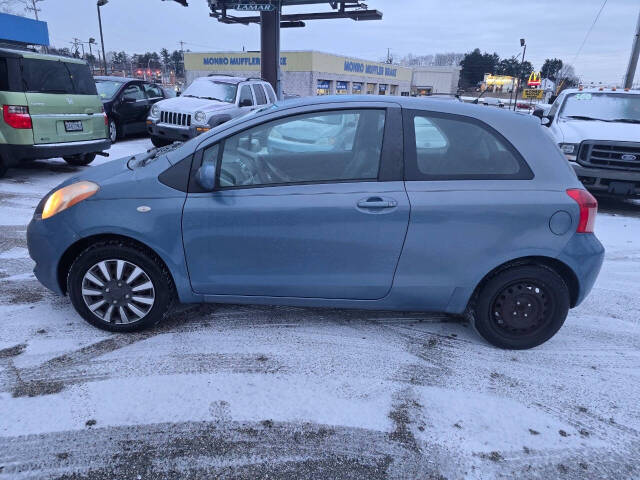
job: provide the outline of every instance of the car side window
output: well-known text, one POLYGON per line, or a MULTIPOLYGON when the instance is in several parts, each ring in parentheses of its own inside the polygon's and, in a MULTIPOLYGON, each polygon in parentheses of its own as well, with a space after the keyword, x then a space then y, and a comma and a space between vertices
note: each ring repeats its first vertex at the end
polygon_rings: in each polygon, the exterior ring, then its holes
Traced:
POLYGON ((462 116, 427 112, 414 114, 410 126, 415 140, 408 151, 415 154, 407 157, 406 174, 407 180, 445 180, 468 179, 519 179, 532 178, 531 170, 513 146, 497 132, 480 121, 462 116))
POLYGON ((271 86, 269 85, 263 85, 264 88, 267 93, 269 101, 269 103, 275 103, 276 101, 276 97, 274 92, 271 86))
POLYGON ((253 103, 254 104, 250 86, 246 85, 245 85, 241 87, 239 101, 239 105, 242 106, 246 105, 247 106, 253 106, 253 103))
POLYGON ((378 176, 383 140, 386 111, 377 109, 331 111, 298 115, 259 125, 227 138, 224 142, 218 186, 223 187, 243 187, 306 183, 317 183, 376 180, 378 176))
POLYGON ((122 94, 122 98, 128 97, 129 98, 133 98, 136 100, 143 100, 146 98, 142 88, 137 84, 133 84, 125 88, 122 94))
POLYGON ((164 96, 162 91, 157 85, 151 84, 145 84, 147 83, 143 84, 143 85, 147 98, 154 99, 159 98, 163 98, 164 96))
POLYGON ((253 88, 256 99, 258 105, 264 105, 267 103, 267 99, 261 84, 255 84, 252 86, 253 88))

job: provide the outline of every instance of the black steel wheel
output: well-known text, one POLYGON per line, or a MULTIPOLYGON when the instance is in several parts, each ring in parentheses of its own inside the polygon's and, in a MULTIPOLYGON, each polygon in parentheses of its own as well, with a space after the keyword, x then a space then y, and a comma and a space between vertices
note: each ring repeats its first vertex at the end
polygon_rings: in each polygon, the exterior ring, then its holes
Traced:
POLYGON ((474 312, 475 326, 481 336, 497 347, 509 349, 525 349, 537 346, 547 341, 560 329, 568 313, 570 302, 570 296, 568 288, 561 276, 551 269, 542 265, 523 265, 506 269, 492 277, 480 288, 474 312))

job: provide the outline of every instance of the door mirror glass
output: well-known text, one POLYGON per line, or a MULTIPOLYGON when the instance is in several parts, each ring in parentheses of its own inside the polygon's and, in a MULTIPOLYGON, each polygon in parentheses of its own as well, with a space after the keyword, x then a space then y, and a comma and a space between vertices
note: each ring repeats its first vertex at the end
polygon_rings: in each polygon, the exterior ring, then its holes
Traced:
POLYGON ((532 115, 537 117, 541 119, 544 117, 544 111, 540 108, 536 108, 532 113, 532 115))

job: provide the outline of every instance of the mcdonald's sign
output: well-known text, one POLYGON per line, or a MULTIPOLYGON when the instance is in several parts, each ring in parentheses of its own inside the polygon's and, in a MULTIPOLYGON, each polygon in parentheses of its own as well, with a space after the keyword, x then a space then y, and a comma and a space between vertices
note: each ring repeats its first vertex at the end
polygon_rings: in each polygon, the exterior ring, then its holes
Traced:
POLYGON ((529 77, 527 84, 529 86, 536 86, 536 87, 541 85, 541 77, 540 72, 532 72, 529 77))

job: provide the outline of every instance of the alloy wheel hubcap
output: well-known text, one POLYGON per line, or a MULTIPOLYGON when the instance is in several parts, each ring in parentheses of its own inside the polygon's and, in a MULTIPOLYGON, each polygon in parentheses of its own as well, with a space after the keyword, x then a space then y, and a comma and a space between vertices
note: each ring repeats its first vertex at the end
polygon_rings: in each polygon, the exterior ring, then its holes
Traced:
POLYGON ((93 314, 101 320, 109 323, 122 324, 134 323, 144 318, 151 310, 155 302, 155 290, 149 275, 140 267, 130 262, 119 259, 111 259, 99 262, 89 269, 85 274, 82 281, 82 296, 86 305, 93 314))
POLYGON ((549 318, 552 307, 551 298, 543 287, 532 282, 523 281, 513 283, 507 286, 498 293, 491 304, 491 314, 495 325, 499 328, 513 334, 526 334, 534 332, 544 325, 549 318))
POLYGON ((109 129, 110 137, 111 142, 115 142, 116 138, 116 126, 114 121, 110 121, 109 125, 109 129))

